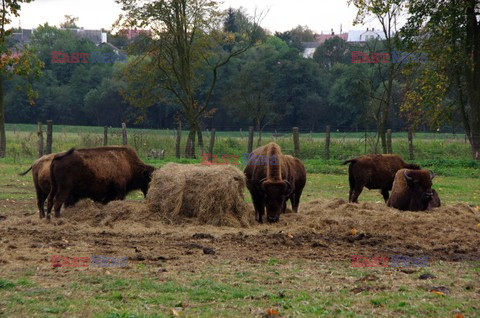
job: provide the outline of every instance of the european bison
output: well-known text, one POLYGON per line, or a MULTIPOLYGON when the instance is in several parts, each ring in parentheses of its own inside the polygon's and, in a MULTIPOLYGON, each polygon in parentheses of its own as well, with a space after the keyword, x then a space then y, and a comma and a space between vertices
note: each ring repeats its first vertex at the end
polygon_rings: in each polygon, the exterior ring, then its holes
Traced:
POLYGON ((270 143, 265 146, 258 148, 252 152, 252 155, 244 171, 247 179, 247 187, 251 194, 258 221, 263 224, 263 215, 266 206, 267 214, 267 218, 269 222, 278 222, 281 213, 285 212, 286 206, 286 201, 290 199, 293 211, 298 212, 298 208, 301 195, 306 182, 306 173, 305 168, 301 161, 289 155, 283 155, 279 146, 275 143, 270 143))
POLYGON ((393 155, 371 154, 345 161, 343 164, 350 163, 349 170, 349 182, 350 186, 349 197, 349 202, 358 202, 358 198, 364 187, 371 189, 381 189, 381 193, 386 203, 389 197, 389 190, 391 190, 394 178, 397 171, 403 168, 414 169, 420 169, 419 165, 405 163, 399 155, 393 155))
POLYGON ((432 181, 435 175, 430 170, 417 170, 401 169, 396 173, 393 185, 392 193, 387 205, 400 210, 419 211, 423 211, 440 205, 440 200, 432 188, 432 181), (432 199, 436 196, 435 200, 432 199))
MULTIPOLYGON (((33 165, 26 171, 18 175, 24 176, 32 169, 33 182, 35 187, 37 199, 37 205, 39 212, 40 219, 45 217, 44 204, 49 194, 51 189, 50 172, 50 167, 52 160, 56 154, 48 154, 50 155, 45 155, 35 161, 33 165)), ((78 200, 71 195, 70 195, 65 202, 65 206, 71 206, 75 204, 78 200)))
POLYGON ((54 155, 50 168, 51 184, 51 191, 48 198, 47 213, 47 219, 49 219, 53 204, 55 211, 55 216, 59 218, 61 206, 70 195, 78 199, 88 198, 105 204, 113 200, 123 200, 128 192, 139 188, 146 196, 154 167, 143 163, 132 148, 125 146, 112 146, 77 150, 71 149, 66 153, 54 155))

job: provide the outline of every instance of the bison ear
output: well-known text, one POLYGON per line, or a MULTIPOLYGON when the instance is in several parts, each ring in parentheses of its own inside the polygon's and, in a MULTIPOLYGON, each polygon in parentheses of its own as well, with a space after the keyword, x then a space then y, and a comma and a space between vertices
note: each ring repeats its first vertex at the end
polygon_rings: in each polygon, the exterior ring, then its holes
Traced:
POLYGON ((432 180, 435 178, 435 173, 433 171, 429 170, 430 174, 431 181, 432 180))
POLYGON ((289 181, 288 182, 285 178, 283 181, 285 182, 287 186, 286 191, 286 196, 290 197, 289 196, 293 193, 293 188, 289 181))

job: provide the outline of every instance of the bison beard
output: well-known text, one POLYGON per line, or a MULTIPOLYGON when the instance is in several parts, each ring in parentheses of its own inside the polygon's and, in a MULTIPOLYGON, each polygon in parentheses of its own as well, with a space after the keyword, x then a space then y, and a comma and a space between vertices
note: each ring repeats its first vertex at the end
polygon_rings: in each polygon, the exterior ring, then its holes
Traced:
POLYGON ((50 219, 51 210, 54 205, 56 218, 60 216, 61 207, 69 197, 73 197, 77 201, 86 197, 104 204, 114 200, 123 200, 129 191, 140 189, 146 195, 154 168, 143 163, 132 148, 123 146, 121 147, 111 146, 88 149, 72 150, 62 154, 55 155, 50 166, 51 190, 48 198, 47 213, 47 219, 50 219))
POLYGON ((349 202, 358 202, 358 198, 364 187, 371 189, 380 189, 386 203, 389 197, 389 192, 392 188, 392 185, 397 171, 404 168, 417 170, 421 168, 418 165, 405 163, 399 155, 389 155, 371 154, 345 161, 344 164, 350 163, 349 170, 349 182, 350 186, 349 197, 349 202))
POLYGON ((270 160, 263 165, 258 165, 250 160, 245 168, 245 172, 247 179, 247 187, 251 194, 258 222, 263 223, 263 215, 266 207, 267 212, 267 218, 269 222, 278 222, 281 213, 285 212, 286 206, 286 201, 290 199, 293 211, 298 212, 298 208, 301 195, 306 182, 306 172, 303 164, 298 159, 288 155, 283 155, 279 146, 275 143, 270 143, 265 146, 258 148, 252 152, 252 158, 257 158, 261 156, 264 158, 279 158, 274 161, 270 160))
POLYGON ((430 170, 415 170, 401 169, 396 173, 391 196, 387 204, 389 206, 400 210, 419 211, 423 211, 440 206, 440 200, 437 193, 432 188, 432 181, 435 175, 430 170))

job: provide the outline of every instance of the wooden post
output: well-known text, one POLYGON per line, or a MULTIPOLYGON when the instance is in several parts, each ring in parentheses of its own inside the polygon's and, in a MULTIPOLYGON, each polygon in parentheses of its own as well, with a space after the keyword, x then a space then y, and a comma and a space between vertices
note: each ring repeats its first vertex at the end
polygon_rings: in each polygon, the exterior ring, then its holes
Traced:
POLYGON ((44 153, 43 152, 43 145, 44 147, 43 138, 42 123, 40 122, 38 122, 38 128, 37 132, 38 138, 38 158, 42 157, 44 153))
POLYGON ((123 145, 127 145, 128 144, 127 139, 127 135, 126 124, 124 123, 122 123, 122 143, 123 145))
POLYGON ((331 135, 330 137, 331 131, 331 127, 332 126, 328 125, 326 127, 326 131, 325 148, 325 157, 328 161, 330 158, 330 153, 329 149, 330 145, 330 141, 331 135))
POLYGON ((248 144, 247 154, 248 153, 252 153, 253 147, 254 129, 254 127, 253 126, 249 126, 248 144))
POLYGON ((364 153, 367 154, 367 143, 368 133, 369 132, 365 131, 364 144, 365 142, 364 149, 365 147, 364 153))
POLYGON ((209 154, 210 160, 213 160, 213 154, 215 139, 216 129, 213 128, 211 131, 210 139, 209 150, 209 154))
POLYGON ((393 153, 392 148, 392 131, 393 130, 389 129, 387 131, 387 152, 388 154, 392 154, 393 153))
POLYGON ((414 159, 413 139, 413 130, 411 127, 408 132, 408 137, 409 155, 409 159, 413 161, 414 159))
POLYGON ((465 131, 464 137, 465 141, 464 142, 466 145, 467 141, 467 135, 465 131))
POLYGON ((293 135, 294 149, 294 153, 295 157, 299 157, 300 153, 300 149, 299 134, 299 128, 297 127, 293 127, 293 135))
POLYGON ((180 159, 180 149, 181 137, 182 125, 180 121, 177 129, 176 138, 176 158, 180 159))
POLYGON ((13 128, 14 136, 16 133, 16 123, 15 125, 14 123, 13 128))
POLYGON ((45 154, 51 154, 52 152, 53 134, 53 121, 51 120, 47 120, 47 134, 46 145, 45 154))
POLYGON ((104 130, 103 145, 106 146, 108 145, 108 126, 104 126, 104 130))

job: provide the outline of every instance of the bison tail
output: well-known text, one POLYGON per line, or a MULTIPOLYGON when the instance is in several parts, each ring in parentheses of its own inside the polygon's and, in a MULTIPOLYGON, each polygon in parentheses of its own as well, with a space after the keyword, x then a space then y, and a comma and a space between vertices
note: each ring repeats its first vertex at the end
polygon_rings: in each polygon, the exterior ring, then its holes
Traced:
POLYGON ((75 148, 72 148, 66 152, 62 154, 57 155, 52 159, 54 160, 58 160, 70 155, 75 151, 75 148))
POLYGON ((30 168, 24 172, 23 173, 19 173, 19 176, 23 176, 27 174, 31 169, 32 171, 32 167, 34 166, 30 166, 30 168))
POLYGON ((356 159, 349 159, 351 160, 347 160, 343 162, 343 165, 345 165, 349 163, 355 163, 356 161, 356 159))

